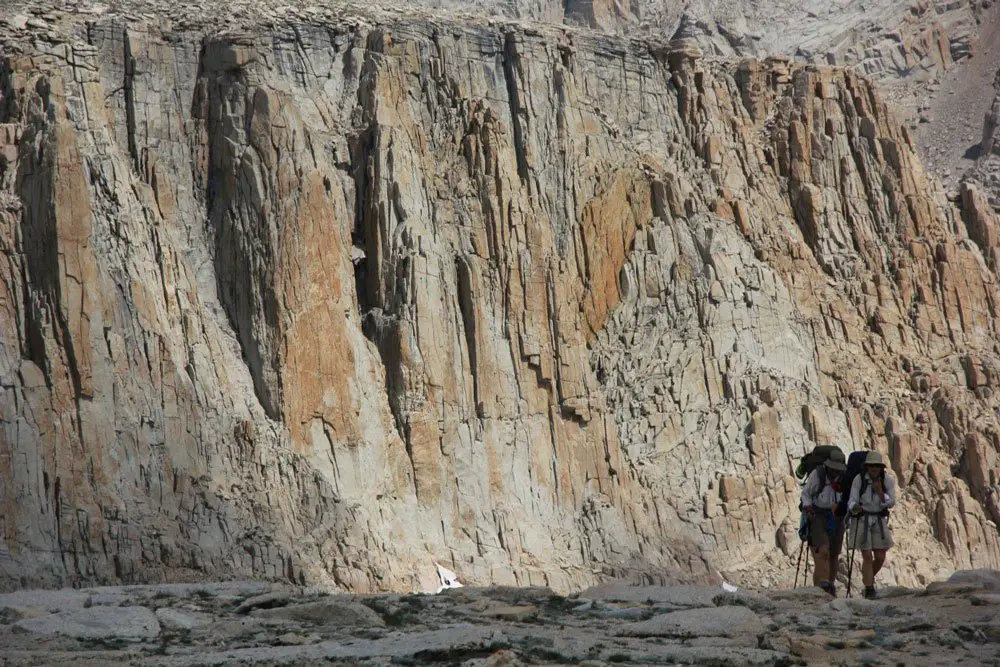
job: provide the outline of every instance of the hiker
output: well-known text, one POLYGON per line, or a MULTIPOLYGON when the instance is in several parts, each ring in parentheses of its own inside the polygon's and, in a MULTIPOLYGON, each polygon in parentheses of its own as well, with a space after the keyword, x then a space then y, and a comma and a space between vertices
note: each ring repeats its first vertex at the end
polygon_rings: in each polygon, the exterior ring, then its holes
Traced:
POLYGON ((896 504, 896 484, 893 477, 888 474, 881 454, 871 450, 865 460, 864 472, 856 477, 851 487, 848 508, 851 526, 848 540, 850 548, 862 550, 862 574, 865 598, 874 599, 877 594, 874 584, 875 577, 884 565, 887 550, 894 545, 888 520, 889 514, 888 510, 896 504))
POLYGON ((843 452, 837 449, 832 451, 825 462, 810 472, 802 491, 800 500, 802 509, 809 518, 809 532, 808 539, 810 550, 814 558, 815 567, 813 577, 814 584, 831 595, 836 596, 835 586, 837 566, 844 535, 843 520, 835 512, 841 497, 840 477, 846 468, 843 452))

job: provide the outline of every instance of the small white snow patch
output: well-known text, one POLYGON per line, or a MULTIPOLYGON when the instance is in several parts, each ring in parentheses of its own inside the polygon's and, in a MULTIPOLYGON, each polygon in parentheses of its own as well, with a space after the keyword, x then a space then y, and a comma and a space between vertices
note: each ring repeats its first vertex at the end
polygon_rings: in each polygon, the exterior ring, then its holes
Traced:
POLYGON ((439 593, 446 589, 463 587, 463 584, 458 581, 457 574, 443 567, 439 564, 436 564, 440 585, 437 591, 439 593))

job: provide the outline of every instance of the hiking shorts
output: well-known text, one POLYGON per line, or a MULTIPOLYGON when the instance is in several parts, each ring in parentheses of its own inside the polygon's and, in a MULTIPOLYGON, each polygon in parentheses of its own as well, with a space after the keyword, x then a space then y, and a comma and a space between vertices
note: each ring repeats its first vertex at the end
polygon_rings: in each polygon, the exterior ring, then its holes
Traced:
POLYGON ((844 538, 844 525, 842 520, 838 518, 833 519, 833 530, 829 533, 830 523, 825 512, 820 512, 811 518, 809 545, 813 549, 817 550, 827 547, 830 553, 840 553, 844 538))
POLYGON ((850 531, 847 542, 849 548, 855 548, 861 550, 887 550, 894 545, 893 536, 888 524, 888 518, 875 515, 861 515, 863 516, 850 518, 850 531))

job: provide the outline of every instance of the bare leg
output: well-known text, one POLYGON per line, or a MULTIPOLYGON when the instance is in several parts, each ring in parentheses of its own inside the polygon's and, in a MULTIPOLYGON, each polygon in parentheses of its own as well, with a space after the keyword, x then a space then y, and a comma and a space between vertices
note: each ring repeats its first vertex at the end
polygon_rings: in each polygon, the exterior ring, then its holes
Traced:
POLYGON ((862 566, 862 576, 865 587, 872 587, 874 580, 874 573, 873 552, 870 550, 862 550, 863 565, 862 566))
POLYGON ((840 552, 835 553, 831 552, 830 554, 829 567, 829 580, 832 584, 836 582, 839 565, 840 552))
POLYGON ((883 549, 879 550, 874 550, 873 573, 873 577, 879 573, 883 566, 886 558, 886 550, 883 549))
POLYGON ((814 585, 819 586, 821 582, 826 581, 829 571, 829 552, 827 546, 823 546, 813 550, 815 567, 813 575, 813 579, 814 585))

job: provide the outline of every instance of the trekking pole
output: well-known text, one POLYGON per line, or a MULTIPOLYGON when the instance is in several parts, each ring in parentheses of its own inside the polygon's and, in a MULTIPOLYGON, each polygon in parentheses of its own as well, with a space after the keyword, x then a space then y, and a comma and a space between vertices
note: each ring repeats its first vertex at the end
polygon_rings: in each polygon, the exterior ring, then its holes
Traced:
MULTIPOLYGON (((865 532, 864 537, 862 541, 862 545, 868 543, 870 538, 870 525, 867 514, 865 514, 865 518, 864 525, 865 532)), ((871 548, 872 544, 869 544, 869 548, 871 548)))
MULTIPOLYGON (((851 595, 852 580, 853 570, 853 565, 857 542, 857 535, 854 533, 849 550, 849 561, 847 594, 848 599, 851 595)), ((850 514, 847 519, 848 523, 847 529, 849 537, 851 534, 851 518, 850 514)), ((856 524, 856 518, 854 523, 856 524)))
POLYGON ((803 552, 805 549, 806 542, 802 541, 800 546, 800 550, 797 562, 795 577, 793 584, 793 588, 797 588, 799 572, 802 561, 803 552))

